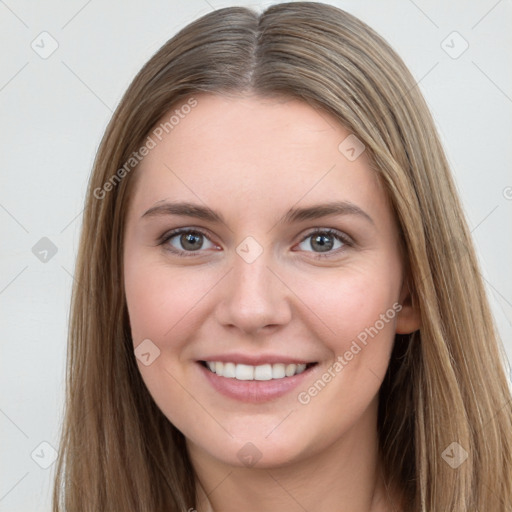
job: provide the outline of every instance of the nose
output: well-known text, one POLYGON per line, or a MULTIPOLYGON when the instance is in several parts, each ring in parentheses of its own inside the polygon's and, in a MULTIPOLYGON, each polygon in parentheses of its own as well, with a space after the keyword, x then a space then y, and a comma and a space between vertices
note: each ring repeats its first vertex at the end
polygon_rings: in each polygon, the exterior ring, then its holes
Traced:
POLYGON ((216 317, 218 322, 226 328, 237 329, 243 333, 253 335, 257 334, 286 325, 291 320, 291 292, 272 268, 266 250, 256 260, 249 263, 237 254, 234 255, 234 261, 232 269, 223 281, 220 291, 220 300, 216 308, 216 317))

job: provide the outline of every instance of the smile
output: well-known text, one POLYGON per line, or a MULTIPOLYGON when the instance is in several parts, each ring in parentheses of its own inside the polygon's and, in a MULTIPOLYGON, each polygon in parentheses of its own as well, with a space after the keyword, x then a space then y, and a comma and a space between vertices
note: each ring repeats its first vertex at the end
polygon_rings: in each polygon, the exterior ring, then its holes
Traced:
POLYGON ((318 373, 320 366, 317 362, 313 363, 267 363, 252 365, 227 361, 203 361, 197 361, 197 365, 206 382, 216 391, 228 398, 243 402, 256 404, 278 399, 287 395, 299 386, 304 386, 305 379, 310 379, 313 373, 318 373))
POLYGON ((237 364, 233 362, 209 361, 202 361, 203 365, 207 367, 212 372, 222 377, 244 381, 266 381, 274 379, 281 379, 301 374, 309 367, 317 363, 301 364, 287 364, 283 363, 269 364, 264 364, 256 366, 245 364, 237 364))

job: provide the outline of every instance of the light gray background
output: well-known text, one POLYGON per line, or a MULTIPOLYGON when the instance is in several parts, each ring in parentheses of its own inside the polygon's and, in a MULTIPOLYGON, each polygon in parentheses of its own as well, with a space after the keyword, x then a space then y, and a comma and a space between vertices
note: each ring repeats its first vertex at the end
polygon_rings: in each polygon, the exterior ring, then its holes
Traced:
MULTIPOLYGON (((220 1, 210 0, 136 2, 87 0, 35 2, 10 0, 0 1, 0 32, 2 39, 2 63, 0 67, 1 179, 0 185, 1 269, 0 281, 1 355, 0 431, 1 435, 0 511, 50 511, 50 493, 55 464, 45 469, 39 466, 51 463, 52 447, 58 449, 64 386, 64 370, 69 302, 85 189, 97 146, 111 114, 136 72, 164 42, 195 18, 220 7, 239 5, 261 8, 277 2, 220 1), (46 262, 40 261, 31 249, 44 236, 56 245, 57 253, 46 262), (49 36, 39 36, 46 30, 59 46, 46 60, 30 47, 33 41, 40 52, 51 49, 49 36)), ((512 67, 509 62, 512 45, 512 4, 510 0, 451 1, 404 0, 326 1, 351 12, 381 33, 403 58, 417 79, 435 118, 453 170, 479 254, 488 293, 508 356, 512 360, 512 282, 510 266, 512 259, 512 139, 512 67), (452 32, 457 31, 470 47, 456 59, 464 41, 452 32)))

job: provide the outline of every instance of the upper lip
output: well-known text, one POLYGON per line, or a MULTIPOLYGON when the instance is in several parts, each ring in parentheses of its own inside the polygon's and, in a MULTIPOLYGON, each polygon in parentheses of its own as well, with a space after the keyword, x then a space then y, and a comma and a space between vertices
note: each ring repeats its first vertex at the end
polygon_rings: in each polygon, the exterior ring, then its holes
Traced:
POLYGON ((220 354, 208 356, 199 361, 220 362, 231 362, 237 364, 243 364, 257 366, 267 364, 276 364, 280 363, 287 364, 305 364, 314 363, 315 361, 297 358, 284 355, 270 354, 264 354, 252 355, 236 353, 231 354, 220 354))

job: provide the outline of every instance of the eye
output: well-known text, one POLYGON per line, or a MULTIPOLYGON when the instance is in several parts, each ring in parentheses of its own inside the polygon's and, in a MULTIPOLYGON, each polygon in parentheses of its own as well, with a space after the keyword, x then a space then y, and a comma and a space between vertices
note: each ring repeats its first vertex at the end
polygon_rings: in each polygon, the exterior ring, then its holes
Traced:
MULTIPOLYGON (((202 249, 219 248, 209 239, 208 235, 198 228, 179 228, 166 233, 161 237, 158 244, 163 246, 167 250, 181 256, 199 256, 202 249)), ((334 255, 343 250, 344 246, 350 246, 353 244, 349 236, 332 229, 317 229, 304 237, 298 246, 300 250, 302 250, 315 253, 315 258, 329 257, 334 255), (307 243, 308 238, 312 240, 307 243), (307 247, 312 248, 311 252, 307 247)))
POLYGON ((351 239, 345 234, 332 229, 327 229, 321 230, 317 229, 316 231, 310 233, 304 238, 298 246, 300 249, 309 252, 315 252, 317 258, 329 257, 343 250, 343 246, 351 246, 351 239), (313 251, 308 251, 307 247, 313 249, 313 251), (308 238, 311 241, 307 242, 308 238))
POLYGON ((211 242, 206 234, 197 228, 193 229, 189 228, 181 228, 165 233, 158 244, 161 245, 167 250, 183 256, 196 256, 193 252, 197 252, 203 249, 214 248, 217 246, 211 242), (204 247, 206 240, 210 245, 210 247, 204 247))

